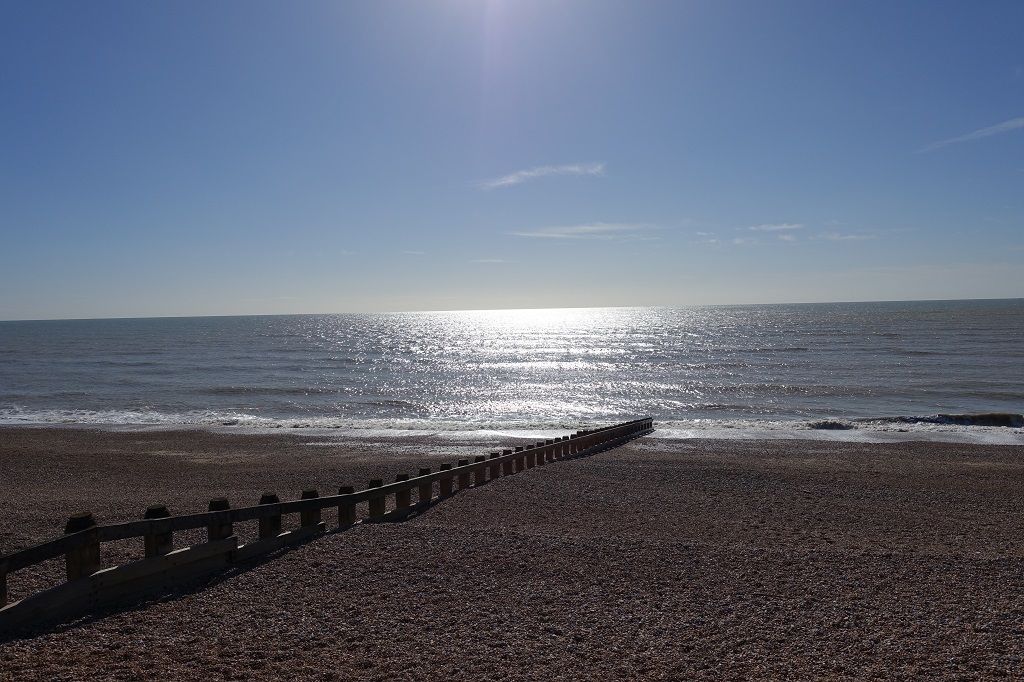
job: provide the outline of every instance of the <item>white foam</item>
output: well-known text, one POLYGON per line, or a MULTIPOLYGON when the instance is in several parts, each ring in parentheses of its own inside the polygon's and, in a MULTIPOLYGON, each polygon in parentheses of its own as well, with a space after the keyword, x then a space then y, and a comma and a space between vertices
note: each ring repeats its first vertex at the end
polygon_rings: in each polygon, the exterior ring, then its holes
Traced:
POLYGON ((865 424, 847 429, 817 429, 804 422, 756 420, 693 420, 683 421, 655 422, 656 431, 650 437, 668 439, 690 439, 697 438, 751 440, 768 439, 799 439, 844 442, 876 443, 918 441, 1002 445, 1024 445, 1024 428, 949 425, 932 423, 892 424, 865 424))
MULTIPOLYGON (((626 419, 604 419, 597 425, 591 420, 553 420, 547 423, 502 423, 461 421, 438 419, 358 419, 334 417, 272 418, 234 412, 198 411, 191 412, 54 410, 32 412, 16 408, 0 410, 0 424, 31 426, 78 426, 111 430, 161 430, 188 428, 240 433, 270 433, 297 432, 312 436, 348 437, 364 440, 387 440, 416 437, 437 438, 456 443, 518 438, 539 440, 557 437, 571 431, 626 419)), ((813 429, 808 421, 748 419, 719 420, 705 419, 681 420, 655 420, 655 430, 650 437, 660 439, 796 439, 874 443, 920 441, 1006 445, 1024 445, 1024 428, 942 424, 865 422, 850 423, 851 429, 813 429)))

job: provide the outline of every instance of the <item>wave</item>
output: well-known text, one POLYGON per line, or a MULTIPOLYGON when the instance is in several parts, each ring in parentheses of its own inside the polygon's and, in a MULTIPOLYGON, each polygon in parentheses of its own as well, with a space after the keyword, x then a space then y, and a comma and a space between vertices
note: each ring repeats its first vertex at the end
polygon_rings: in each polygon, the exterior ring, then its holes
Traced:
POLYGON ((198 394, 227 396, 236 395, 283 395, 287 396, 310 395, 334 395, 342 393, 342 389, 315 387, 268 387, 246 386, 217 386, 197 390, 198 394))
POLYGON ((902 416, 858 419, 857 422, 872 424, 932 424, 970 426, 981 426, 1019 428, 1024 427, 1024 415, 1013 413, 982 413, 978 414, 940 414, 928 416, 902 416))
POLYGON ((82 361, 83 365, 102 367, 137 367, 135 368, 162 366, 165 363, 154 361, 149 361, 141 360, 137 361, 125 360, 119 360, 103 359, 101 360, 92 360, 82 361))
POLYGON ((808 428, 816 430, 848 430, 856 428, 854 425, 847 422, 836 420, 829 420, 820 420, 808 423, 808 428))
POLYGON ((371 406, 391 408, 421 409, 421 406, 411 402, 403 400, 371 400, 369 401, 361 401, 356 404, 371 406))

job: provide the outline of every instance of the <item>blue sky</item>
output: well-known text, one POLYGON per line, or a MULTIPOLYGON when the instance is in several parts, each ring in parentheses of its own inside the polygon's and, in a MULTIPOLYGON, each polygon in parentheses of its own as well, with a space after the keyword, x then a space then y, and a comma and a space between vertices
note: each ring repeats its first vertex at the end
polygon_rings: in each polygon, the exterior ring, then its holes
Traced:
POLYGON ((1024 296, 1024 2, 656 2, 439 0, 431 2, 370 2, 4 2, 0 15, 0 319, 82 317, 1024 296))

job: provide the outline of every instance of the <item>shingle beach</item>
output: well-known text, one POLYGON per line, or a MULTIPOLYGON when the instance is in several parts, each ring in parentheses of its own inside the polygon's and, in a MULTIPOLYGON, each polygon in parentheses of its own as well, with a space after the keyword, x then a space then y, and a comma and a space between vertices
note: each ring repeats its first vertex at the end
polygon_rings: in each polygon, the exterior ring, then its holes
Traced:
MULTIPOLYGON (((197 588, 131 609, 109 612, 0 644, 0 679, 322 680, 779 679, 970 679, 1024 676, 1024 447, 927 443, 861 444, 814 441, 671 440, 647 437, 590 457, 554 463, 464 491, 403 523, 358 524, 197 588)), ((139 518, 148 504, 165 503, 177 514, 205 510, 208 499, 226 494, 234 505, 253 504, 265 489, 292 500, 307 486, 329 493, 341 485, 355 485, 515 444, 498 438, 467 444, 419 437, 378 442, 296 433, 265 435, 201 431, 139 432, 9 428, 0 430, 0 547, 4 554, 59 534, 69 513, 89 508, 101 523, 139 518)), ((11 598, 20 598, 60 576, 59 561, 11 577, 11 598)), ((107 564, 138 556, 140 547, 103 546, 107 564)))

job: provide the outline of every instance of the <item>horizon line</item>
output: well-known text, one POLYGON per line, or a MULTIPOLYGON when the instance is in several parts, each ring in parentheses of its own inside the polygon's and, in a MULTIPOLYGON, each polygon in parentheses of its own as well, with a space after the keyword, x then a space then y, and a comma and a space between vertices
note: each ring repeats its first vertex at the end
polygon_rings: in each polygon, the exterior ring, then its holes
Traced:
POLYGON ((657 309, 721 307, 811 305, 893 303, 993 301, 1024 301, 1024 296, 1008 296, 1006 297, 895 299, 765 302, 669 304, 647 305, 575 306, 552 306, 497 308, 466 308, 399 310, 286 313, 248 313, 226 314, 121 316, 99 317, 18 318, 0 319, 0 323, 29 322, 94 321, 220 318, 352 315, 477 312, 559 310, 587 310, 648 308, 657 309))

